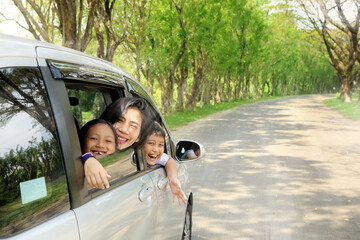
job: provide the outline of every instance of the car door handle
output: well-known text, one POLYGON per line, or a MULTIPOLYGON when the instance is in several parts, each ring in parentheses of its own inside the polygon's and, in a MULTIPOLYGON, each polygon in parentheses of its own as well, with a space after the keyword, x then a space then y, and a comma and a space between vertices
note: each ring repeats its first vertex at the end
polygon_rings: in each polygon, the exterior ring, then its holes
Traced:
POLYGON ((151 187, 147 187, 143 188, 139 193, 139 197, 138 195, 140 201, 143 202, 145 202, 150 196, 151 198, 152 191, 153 193, 153 188, 151 187))
POLYGON ((168 178, 166 177, 164 178, 160 178, 157 183, 157 187, 161 190, 164 190, 166 187, 168 182, 168 178))

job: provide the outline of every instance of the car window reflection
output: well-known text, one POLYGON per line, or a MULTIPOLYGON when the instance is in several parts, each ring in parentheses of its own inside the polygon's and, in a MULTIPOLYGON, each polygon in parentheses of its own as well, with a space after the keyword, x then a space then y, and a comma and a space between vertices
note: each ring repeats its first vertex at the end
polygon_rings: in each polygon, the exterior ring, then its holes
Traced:
POLYGON ((41 74, 37 68, 7 68, 0 70, 0 136, 0 170, 1 174, 0 183, 0 213, 0 236, 7 236, 29 227, 66 210, 70 208, 67 185, 54 123, 41 74))

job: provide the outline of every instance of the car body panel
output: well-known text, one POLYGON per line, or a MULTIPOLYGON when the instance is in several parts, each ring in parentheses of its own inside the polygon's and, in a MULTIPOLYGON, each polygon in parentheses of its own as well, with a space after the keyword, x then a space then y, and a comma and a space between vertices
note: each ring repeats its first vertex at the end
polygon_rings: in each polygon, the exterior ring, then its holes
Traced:
POLYGON ((29 229, 25 231, 20 232, 6 239, 13 240, 47 240, 50 238, 53 240, 60 240, 64 239, 69 240, 76 240, 80 239, 78 229, 77 220, 75 214, 71 209, 61 214, 29 229))
POLYGON ((119 186, 103 195, 97 197, 80 207, 74 209, 78 218, 81 239, 147 239, 156 228, 157 197, 154 190, 155 188, 151 178, 152 173, 135 178, 126 184, 119 186), (138 196, 143 192, 149 190, 149 194, 142 203, 138 196))
MULTIPOLYGON (((159 227, 157 228, 159 229, 156 233, 158 239, 178 239, 181 234, 183 223, 180 219, 184 219, 184 215, 186 206, 183 202, 180 206, 177 198, 173 200, 172 193, 168 183, 164 185, 164 181, 168 182, 167 176, 164 168, 160 167, 154 171, 153 179, 156 189, 156 193, 158 197, 159 202, 157 215, 159 227)), ((187 187, 186 186, 185 182, 181 181, 183 179, 179 179, 183 186, 187 187)))

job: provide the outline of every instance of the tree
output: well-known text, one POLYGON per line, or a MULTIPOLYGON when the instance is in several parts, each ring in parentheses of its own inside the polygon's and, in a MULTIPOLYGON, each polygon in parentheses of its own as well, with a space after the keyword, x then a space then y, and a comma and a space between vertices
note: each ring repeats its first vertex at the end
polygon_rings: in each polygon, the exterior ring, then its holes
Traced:
POLYGON ((82 0, 73 1, 61 0, 38 1, 34 0, 13 0, 14 4, 18 8, 26 22, 27 26, 21 25, 19 21, 17 23, 23 28, 31 33, 35 39, 44 41, 54 43, 60 34, 62 41, 62 45, 71 48, 82 51, 85 51, 91 39, 95 16, 95 12, 99 5, 99 0, 89 0, 85 2, 82 0), (86 23, 85 27, 82 25, 86 23), (85 11, 87 14, 85 17, 85 11))
MULTIPOLYGON (((116 50, 121 43, 126 37, 126 29, 127 27, 126 22, 127 14, 125 6, 123 11, 116 7, 116 0, 105 0, 100 2, 99 6, 95 15, 94 22, 95 20, 94 26, 96 35, 97 43, 97 55, 98 57, 112 62, 116 50), (120 11, 115 11, 115 9, 120 11)), ((123 1, 126 3, 126 0, 123 1)))
POLYGON ((173 99, 175 76, 176 71, 179 64, 186 51, 187 41, 187 35, 185 29, 184 13, 185 7, 187 1, 181 0, 178 1, 174 0, 170 0, 166 1, 159 1, 153 6, 156 11, 154 9, 154 19, 152 19, 152 24, 149 44, 153 46, 152 51, 145 57, 150 61, 152 61, 156 71, 154 74, 160 85, 161 91, 161 108, 164 113, 169 113, 173 111, 173 99))
POLYGON ((344 102, 351 102, 351 94, 349 84, 352 71, 359 53, 358 46, 358 40, 357 35, 359 30, 360 8, 356 1, 345 1, 341 2, 338 0, 330 1, 320 0, 308 1, 298 0, 302 8, 313 28, 319 35, 325 45, 331 62, 336 71, 338 76, 341 81, 341 94, 344 98, 344 102), (352 2, 354 7, 357 9, 357 14, 353 25, 350 24, 344 13, 344 4, 348 4, 352 2), (340 19, 335 19, 336 14, 340 19))
POLYGON ((153 86, 154 82, 153 71, 153 62, 151 58, 151 53, 154 48, 154 43, 153 34, 156 34, 151 31, 152 12, 152 8, 153 0, 142 0, 138 1, 124 1, 123 9, 126 10, 127 15, 126 20, 126 36, 123 41, 123 48, 127 50, 135 63, 136 68, 135 73, 136 79, 141 80, 141 73, 145 77, 147 90, 151 94, 153 94, 153 86))
POLYGON ((346 93, 350 86, 349 81, 353 83, 357 68, 355 62, 360 60, 356 43, 358 26, 350 18, 346 19, 344 14, 335 21, 331 12, 340 12, 346 2, 353 2, 356 0, 342 2, 335 0, 331 4, 321 0, 311 0, 317 4, 310 5, 311 1, 302 0, 310 18, 311 27, 299 27, 296 16, 290 5, 285 3, 269 4, 270 0, 266 1, 248 0, 244 1, 228 0, 191 1, 179 0, 141 0, 137 1, 129 0, 77 0, 73 1, 57 0, 13 0, 22 11, 29 25, 28 30, 34 33, 34 38, 59 43, 59 39, 66 45, 89 53, 110 61, 116 60, 117 64, 134 67, 132 72, 140 82, 144 78, 148 91, 152 94, 164 113, 211 103, 236 100, 243 98, 255 98, 268 94, 281 94, 316 93, 328 91, 330 85, 334 85, 334 71, 329 71, 329 61, 334 67, 343 85, 342 92, 346 93), (318 41, 314 41, 315 33, 320 37, 324 47, 319 47, 318 41), (96 42, 96 50, 92 49, 95 44, 88 44, 92 36, 96 42), (66 11, 70 14, 68 19, 63 17, 66 11), (312 7, 317 7, 318 12, 311 12, 312 7), (120 53, 124 57, 118 62, 120 53), (323 3, 322 11, 318 3, 323 3))

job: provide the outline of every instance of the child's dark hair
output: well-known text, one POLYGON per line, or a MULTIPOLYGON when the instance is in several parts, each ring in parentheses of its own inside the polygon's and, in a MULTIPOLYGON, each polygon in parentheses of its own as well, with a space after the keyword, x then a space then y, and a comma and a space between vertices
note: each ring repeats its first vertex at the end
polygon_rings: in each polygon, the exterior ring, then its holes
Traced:
POLYGON ((118 144, 117 141, 117 136, 116 131, 110 122, 107 121, 103 119, 93 119, 85 124, 81 129, 79 135, 81 148, 83 151, 83 149, 85 145, 85 138, 88 131, 91 127, 97 124, 104 124, 109 126, 113 132, 115 140, 115 147, 116 149, 118 144))
POLYGON ((158 122, 154 121, 153 121, 149 124, 148 128, 145 131, 143 135, 144 137, 143 136, 144 141, 139 142, 139 145, 138 143, 137 148, 140 148, 144 146, 145 142, 147 137, 153 134, 163 137, 165 140, 166 135, 165 131, 162 126, 158 122))

